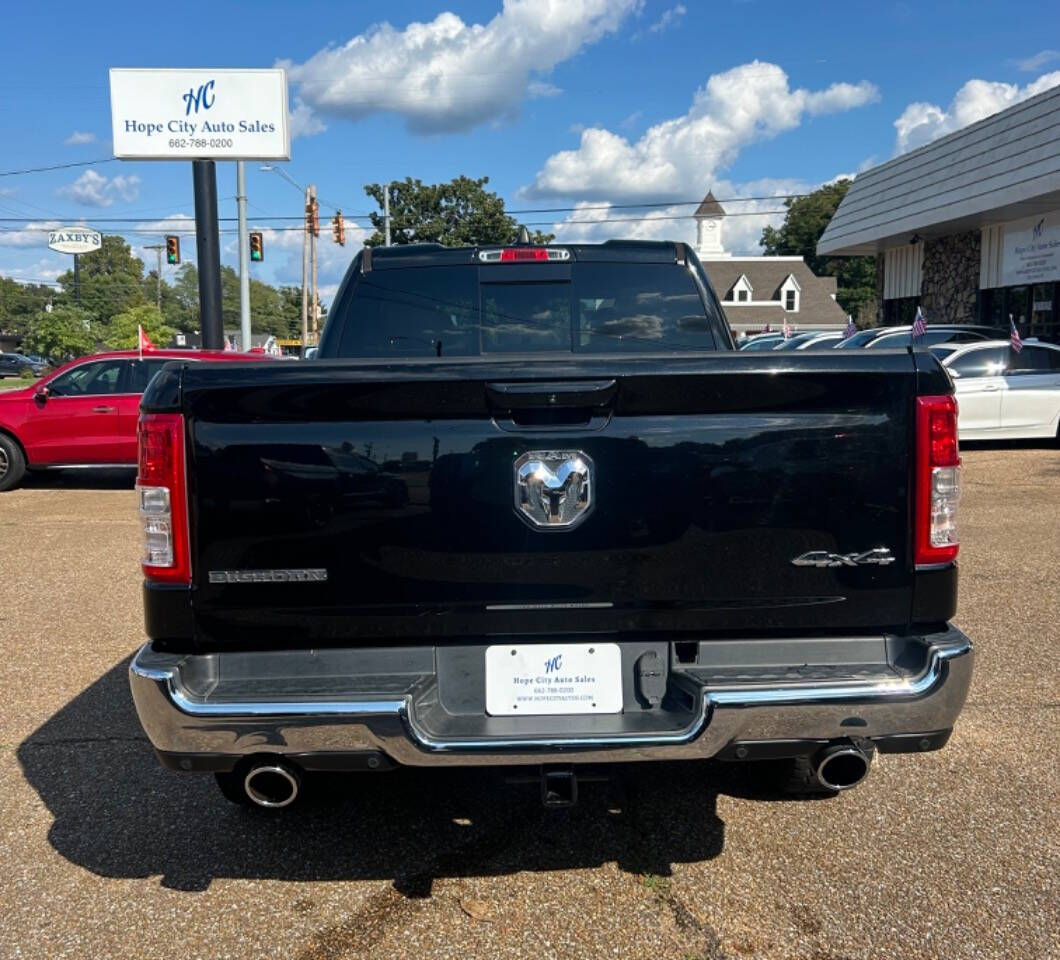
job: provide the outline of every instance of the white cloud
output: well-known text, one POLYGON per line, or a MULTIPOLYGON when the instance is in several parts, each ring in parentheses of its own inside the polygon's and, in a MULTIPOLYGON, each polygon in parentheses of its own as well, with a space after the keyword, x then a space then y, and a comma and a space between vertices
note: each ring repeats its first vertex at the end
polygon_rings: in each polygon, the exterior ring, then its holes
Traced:
POLYGON ((463 131, 513 115, 525 98, 541 94, 541 78, 587 45, 616 30, 628 14, 639 8, 642 0, 505 0, 502 11, 486 24, 468 24, 452 12, 442 12, 431 22, 412 22, 402 31, 387 23, 377 24, 338 47, 326 47, 301 64, 281 60, 305 107, 326 114, 356 119, 379 112, 393 112, 403 116, 410 131, 423 134, 463 131))
POLYGON ((21 229, 0 229, 0 246, 7 247, 36 247, 47 248, 48 231, 53 230, 62 225, 59 221, 41 221, 27 223, 21 229))
POLYGON ((685 6, 679 3, 672 8, 665 10, 659 19, 648 27, 649 32, 656 33, 662 32, 674 25, 685 15, 687 11, 685 6))
MULTIPOLYGON (((623 209, 592 201, 578 202, 574 211, 552 225, 551 230, 561 243, 597 243, 612 238, 682 241, 695 245, 697 224, 691 216, 693 209, 686 205, 663 206, 646 210, 641 208, 623 209)), ((735 255, 761 255, 759 241, 765 225, 778 226, 784 219, 783 197, 803 193, 814 188, 801 181, 764 179, 737 185, 723 179, 713 183, 713 192, 723 200, 728 215, 724 223, 722 241, 726 250, 735 255), (749 200, 732 199, 741 197, 765 198, 749 200)))
POLYGON ((540 81, 531 81, 527 87, 527 94, 528 98, 535 99, 554 97, 562 93, 562 89, 548 82, 540 81))
POLYGON ((34 263, 8 267, 0 267, 0 275, 24 283, 52 283, 62 274, 71 268, 71 262, 65 254, 60 260, 43 258, 34 263))
POLYGON ((74 131, 63 143, 68 146, 89 144, 96 142, 96 135, 91 132, 74 131))
POLYGON ((1060 51, 1049 49, 1045 49, 1025 59, 1014 61, 1015 65, 1022 71, 1027 72, 1035 72, 1047 64, 1060 59, 1060 51))
POLYGON ((326 130, 326 125, 301 98, 296 96, 293 100, 294 107, 289 112, 290 131, 292 139, 316 135, 326 130))
MULTIPOLYGON (((334 293, 352 259, 361 248, 371 232, 351 221, 346 220, 346 245, 341 247, 331 241, 330 217, 324 216, 321 221, 321 234, 317 241, 318 284, 322 301, 327 302, 334 293)), ((266 262, 275 264, 273 282, 287 286, 300 286, 302 275, 302 249, 303 235, 301 230, 281 230, 251 225, 250 229, 263 233, 266 262)), ((228 249, 234 256, 236 252, 234 241, 228 249)))
POLYGON ((848 110, 879 99, 876 87, 869 83, 837 83, 821 91, 790 89, 786 73, 777 65, 755 61, 709 77, 707 84, 696 92, 687 114, 651 126, 636 143, 600 126, 583 130, 579 148, 552 154, 523 195, 530 197, 572 196, 581 199, 620 200, 684 199, 713 184, 718 173, 729 166, 745 146, 776 136, 801 124, 803 117, 848 110))
POLYGON ((87 170, 71 184, 56 190, 57 195, 70 199, 83 206, 108 207, 119 201, 129 203, 135 202, 139 196, 140 178, 135 175, 119 175, 112 178, 108 178, 92 170, 87 170))
POLYGON ((895 154, 904 153, 987 117, 1019 102, 1060 84, 1060 70, 1043 75, 1023 87, 1015 84, 974 79, 968 81, 960 88, 947 108, 925 102, 912 102, 894 122, 896 133, 895 154))
MULTIPOLYGON (((146 272, 153 271, 157 265, 157 251, 145 249, 147 244, 160 244, 164 235, 177 234, 181 245, 181 263, 196 262, 196 249, 194 233, 195 225, 194 217, 184 213, 176 213, 155 222, 136 224, 136 234, 126 234, 125 239, 130 245, 133 255, 143 260, 146 272)), ((163 263, 163 278, 173 279, 166 271, 167 267, 163 263)))

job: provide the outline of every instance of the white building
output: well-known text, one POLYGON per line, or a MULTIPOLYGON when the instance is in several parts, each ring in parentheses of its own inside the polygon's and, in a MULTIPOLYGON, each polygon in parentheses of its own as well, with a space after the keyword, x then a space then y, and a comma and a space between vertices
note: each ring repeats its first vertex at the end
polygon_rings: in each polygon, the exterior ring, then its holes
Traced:
POLYGON ((723 239, 726 212, 709 191, 694 215, 697 222, 696 253, 703 265, 720 300, 733 330, 739 333, 751 333, 769 329, 780 330, 786 320, 792 331, 843 329, 848 319, 836 301, 836 278, 815 276, 800 256, 775 256, 737 257, 725 250, 723 239))

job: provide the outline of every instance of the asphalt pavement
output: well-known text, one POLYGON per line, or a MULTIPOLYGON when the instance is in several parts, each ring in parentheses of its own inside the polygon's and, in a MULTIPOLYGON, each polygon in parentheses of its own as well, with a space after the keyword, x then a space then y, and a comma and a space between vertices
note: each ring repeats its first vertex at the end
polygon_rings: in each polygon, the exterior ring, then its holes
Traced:
POLYGON ((625 765, 604 782, 583 785, 581 804, 568 811, 545 811, 532 786, 510 784, 492 771, 409 771, 318 780, 306 804, 275 818, 226 804, 209 778, 168 773, 157 764, 135 718, 126 680, 127 663, 142 637, 135 502, 128 475, 51 475, 0 497, 0 958, 271 958, 616 957, 844 960, 851 958, 1060 958, 1060 576, 1060 448, 1011 447, 965 450, 959 624, 977 644, 976 676, 968 703, 950 745, 938 754, 879 757, 863 786, 832 799, 790 801, 767 791, 753 766, 702 763, 625 765))

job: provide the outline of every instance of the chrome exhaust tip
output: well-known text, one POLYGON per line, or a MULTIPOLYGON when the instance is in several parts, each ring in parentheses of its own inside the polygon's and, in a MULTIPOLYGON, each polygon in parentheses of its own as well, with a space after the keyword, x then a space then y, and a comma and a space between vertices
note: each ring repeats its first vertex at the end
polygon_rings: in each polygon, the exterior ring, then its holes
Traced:
POLYGON ((246 775, 243 786, 248 799, 257 806, 270 809, 277 809, 289 806, 296 800, 300 792, 301 778, 298 772, 290 767, 276 763, 263 763, 252 766, 246 775))
POLYGON ((815 774, 820 785, 830 791, 843 791, 857 786, 868 774, 871 761, 869 755, 851 743, 837 743, 823 749, 818 755, 815 762, 815 774))

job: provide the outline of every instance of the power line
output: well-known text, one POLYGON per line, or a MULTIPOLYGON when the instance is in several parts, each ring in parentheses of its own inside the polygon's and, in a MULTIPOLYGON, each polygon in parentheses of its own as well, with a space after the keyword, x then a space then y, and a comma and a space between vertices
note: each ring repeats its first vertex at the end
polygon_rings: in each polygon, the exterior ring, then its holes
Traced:
POLYGON ((110 157, 92 160, 72 162, 67 163, 8 171, 0 171, 0 177, 4 177, 50 171, 64 169, 115 162, 116 158, 110 157))
MULTIPOLYGON (((505 211, 506 215, 576 212, 598 210, 657 209, 687 206, 697 206, 703 202, 699 200, 667 201, 663 200, 623 204, 611 203, 565 207, 510 209, 505 211)), ((186 223, 192 218, 186 217, 89 217, 95 223, 186 223)), ((741 197, 719 198, 718 203, 734 203, 794 199, 808 196, 800 193, 741 197)), ((300 221, 305 218, 300 215, 263 215, 258 219, 274 221, 300 221)), ((349 213, 344 215, 346 220, 366 220, 373 216, 382 216, 381 212, 367 213, 349 213)), ((27 223, 41 219, 28 217, 0 217, 0 223, 27 223)), ((726 212, 725 216, 756 215, 760 213, 786 213, 786 210, 774 211, 742 211, 726 212)), ((84 213, 66 216, 56 216, 58 220, 78 221, 86 219, 84 213)), ((237 217, 220 217, 218 222, 237 222, 237 217)))
MULTIPOLYGON (((694 214, 683 214, 651 216, 533 221, 524 221, 525 226, 544 226, 563 227, 573 225, 603 225, 615 223, 638 223, 694 219, 694 214)), ((100 222, 159 224, 152 229, 118 227, 116 233, 153 236, 162 233, 181 235, 194 235, 195 231, 189 220, 169 221, 155 221, 145 218, 123 221, 118 219, 95 221, 100 222)), ((768 210, 730 212, 726 217, 749 217, 783 215, 787 213, 787 209, 772 209, 768 210)), ((0 235, 18 233, 49 233, 51 228, 33 227, 17 229, 0 227, 0 235)), ((304 217, 276 216, 260 216, 254 219, 256 223, 282 221, 302 221, 304 217)), ((277 226, 266 228, 275 233, 304 231, 304 226, 277 226)), ((27 223, 32 221, 21 218, 0 218, 0 223, 27 223)), ((218 218, 220 222, 234 222, 236 218, 218 218)), ((219 230, 223 234, 234 234, 236 229, 219 230)), ((350 217, 346 220, 358 220, 363 218, 350 217)))

